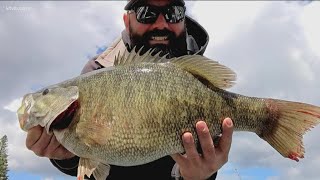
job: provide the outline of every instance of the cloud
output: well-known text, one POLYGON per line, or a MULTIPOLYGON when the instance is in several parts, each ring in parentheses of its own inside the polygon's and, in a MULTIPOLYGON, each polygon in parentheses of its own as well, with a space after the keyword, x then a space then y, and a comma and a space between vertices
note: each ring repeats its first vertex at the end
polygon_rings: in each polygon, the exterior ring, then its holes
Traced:
POLYGON ((17 97, 17 95, 21 97, 24 93, 30 91, 30 86, 46 86, 77 75, 80 73, 83 66, 88 61, 87 56, 94 56, 98 46, 109 45, 120 33, 123 28, 122 19, 122 15, 123 11, 119 11, 120 7, 124 2, 92 2, 88 1, 76 2, 71 2, 64 1, 60 2, 1 2, 0 7, 30 7, 26 11, 2 10, 0 18, 0 55, 2 63, 0 69, 0 82, 7 85, 1 86, 0 93, 5 95, 0 100, 2 106, 17 97))
MULTIPOLYGON (((313 30, 319 28, 315 25, 319 18, 316 9, 320 9, 319 3, 314 2, 306 6, 301 6, 297 3, 269 2, 263 5, 240 1, 238 5, 226 4, 219 2, 200 2, 195 5, 194 15, 208 31, 211 38, 211 44, 208 48, 205 55, 217 60, 235 70, 238 76, 237 84, 230 91, 250 96, 276 98, 304 102, 320 106, 319 99, 320 84, 317 77, 320 68, 318 39, 319 31, 313 30), (203 13, 210 12, 210 16, 203 13)), ((306 134, 304 138, 306 153, 304 159, 297 163, 283 157, 268 144, 253 133, 241 132, 235 132, 229 162, 239 169, 241 177, 244 170, 249 170, 257 167, 270 169, 270 179, 318 179, 319 173, 315 167, 319 167, 319 160, 320 156, 318 152, 319 147, 317 138, 320 134, 320 127, 316 127, 306 134)), ((222 169, 223 176, 235 176, 234 172, 222 169)))
POLYGON ((314 21, 315 19, 319 19, 320 18, 319 9, 320 3, 319 1, 315 1, 303 8, 303 11, 300 17, 300 19, 301 23, 304 28, 304 31, 305 37, 310 46, 311 50, 319 57, 320 57, 319 46, 320 48, 320 26, 316 23, 314 21))
MULTIPOLYGON (((0 73, 1 92, 0 105, 0 134, 7 134, 9 141, 9 169, 15 171, 37 174, 49 179, 63 174, 55 169, 46 158, 40 158, 25 148, 25 141, 26 133, 20 130, 15 112, 24 94, 44 86, 58 82, 78 75, 89 57, 93 56, 102 49, 110 44, 113 39, 118 36, 123 28, 122 15, 125 1, 117 2, 56 2, 0 2, 0 56, 1 60, 0 73), (6 6, 15 7, 26 7, 25 10, 7 10, 6 6)), ((229 90, 234 92, 252 96, 278 98, 306 102, 320 106, 318 99, 320 99, 320 84, 317 77, 320 68, 319 53, 319 26, 317 26, 319 3, 315 2, 305 6, 281 2, 223 2, 195 1, 188 3, 188 13, 202 24, 210 35, 210 42, 205 55, 219 61, 235 70, 238 75, 237 84, 229 90)), ((320 135, 320 128, 316 127, 304 136, 306 151, 306 157, 298 163, 284 158, 267 143, 254 134, 245 132, 235 132, 228 164, 219 172, 219 179, 255 179, 254 171, 256 167, 262 168, 264 172, 270 170, 270 176, 264 175, 270 179, 317 179, 319 173, 315 167, 319 167, 320 157, 317 151, 320 147, 317 139, 320 135)))
POLYGON ((214 2, 202 1, 197 1, 193 5, 192 9, 188 10, 192 16, 207 30, 210 36, 210 42, 208 48, 211 49, 219 45, 229 39, 231 35, 237 32, 240 25, 249 26, 264 6, 270 3, 261 1, 257 2, 248 2, 240 1, 236 2, 230 1, 218 1, 214 2))
POLYGON ((23 98, 18 98, 20 99, 16 99, 11 102, 9 102, 11 103, 5 106, 4 107, 5 110, 8 110, 12 112, 16 112, 18 109, 21 103, 22 99, 23 98))
POLYGON ((88 58, 95 55, 99 47, 108 46, 121 32, 123 28, 122 17, 124 1, 118 2, 93 2, 89 1, 75 2, 59 1, 61 2, 25 2, 21 1, 17 2, 6 2, 0 1, 0 57, 1 61, 0 72, 0 92, 1 96, 0 101, 0 134, 6 134, 8 137, 9 166, 10 172, 36 174, 45 177, 62 177, 66 178, 66 176, 51 165, 47 158, 39 158, 33 152, 28 150, 25 146, 26 133, 21 130, 15 113, 20 104, 22 96, 29 92, 37 90, 42 87, 79 75, 88 58))
POLYGON ((50 177, 46 177, 48 178, 44 178, 44 180, 54 180, 54 178, 50 177))
POLYGON ((1 117, 0 118, 0 125, 1 123, 0 134, 2 135, 6 134, 8 138, 8 165, 10 172, 22 172, 26 173, 35 174, 42 176, 50 175, 59 177, 63 175, 59 172, 53 167, 47 158, 40 158, 36 156, 33 152, 28 150, 25 145, 26 132, 21 130, 15 113, 7 113, 7 110, 0 110, 1 117))

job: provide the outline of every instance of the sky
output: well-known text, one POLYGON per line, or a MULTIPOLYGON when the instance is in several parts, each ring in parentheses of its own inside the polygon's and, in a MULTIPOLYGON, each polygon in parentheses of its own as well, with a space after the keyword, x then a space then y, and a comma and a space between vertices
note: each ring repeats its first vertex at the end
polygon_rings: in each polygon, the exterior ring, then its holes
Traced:
MULTIPOLYGON (((0 1, 0 84, 0 136, 8 135, 9 175, 11 180, 21 179, 46 180, 75 179, 63 174, 54 168, 46 158, 38 157, 25 147, 26 132, 20 129, 16 115, 16 111, 19 106, 23 95, 41 88, 79 75, 83 67, 90 57, 94 56, 109 45, 118 36, 124 28, 122 17, 125 1, 80 1, 44 2, 10 1, 6 2, 0 1)), ((187 1, 187 14, 197 20, 208 32, 210 39, 207 49, 204 55, 229 67, 237 73, 237 83, 229 91, 249 96, 277 98, 281 99, 308 103, 320 106, 320 83, 319 79, 320 61, 320 26, 318 22, 320 18, 320 2, 273 1, 269 2, 259 1, 250 2, 244 1, 237 2, 203 1, 187 1)), ((315 127, 303 137, 306 151, 305 158, 297 162, 284 158, 266 142, 253 133, 235 131, 228 163, 219 170, 218 180, 238 180, 242 179, 255 180, 274 180, 287 179, 298 180, 303 178, 309 180, 316 180, 320 175, 319 169, 320 165, 319 143, 320 127, 315 127)))

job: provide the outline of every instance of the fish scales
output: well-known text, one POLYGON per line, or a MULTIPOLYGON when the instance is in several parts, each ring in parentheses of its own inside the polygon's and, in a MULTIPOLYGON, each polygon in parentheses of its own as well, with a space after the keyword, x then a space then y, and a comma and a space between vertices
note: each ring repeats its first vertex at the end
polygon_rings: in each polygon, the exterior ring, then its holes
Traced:
POLYGON ((117 59, 114 67, 100 69, 48 87, 37 92, 25 95, 21 106, 17 111, 21 129, 27 130, 34 126, 39 125, 45 127, 48 133, 53 132, 60 143, 70 151, 80 157, 78 172, 79 177, 89 176, 93 173, 96 179, 105 179, 110 168, 108 164, 123 166, 133 166, 147 163, 168 155, 184 152, 181 137, 184 132, 191 132, 197 144, 198 140, 194 125, 200 120, 205 120, 212 136, 221 133, 221 124, 223 119, 230 117, 233 121, 235 130, 253 132, 265 140, 283 156, 297 161, 304 156, 302 136, 305 132, 319 123, 320 115, 320 108, 309 104, 266 98, 249 97, 224 90, 233 85, 234 75, 230 69, 202 56, 194 55, 188 55, 170 60, 156 56, 152 56, 150 52, 140 56, 133 51, 127 55, 117 59), (59 122, 59 117, 65 114, 72 114, 72 120, 68 127, 63 129, 56 129, 50 127, 53 122, 59 122))
MULTIPOLYGON (((165 65, 151 64, 145 64, 119 68, 109 72, 101 73, 101 75, 79 80, 77 85, 79 88, 81 106, 79 110, 85 109, 86 113, 80 114, 79 126, 87 121, 91 123, 96 123, 100 126, 104 124, 111 129, 106 139, 107 144, 103 146, 92 146, 92 149, 98 148, 91 153, 103 152, 98 159, 108 159, 109 163, 117 165, 137 165, 152 161, 166 155, 184 151, 181 142, 180 138, 183 132, 188 131, 196 136, 194 125, 198 119, 206 120, 211 133, 214 134, 220 131, 220 122, 225 117, 230 117, 234 119, 234 123, 238 129, 253 130, 257 127, 257 119, 257 113, 249 117, 248 111, 256 111, 247 102, 243 100, 237 95, 237 101, 234 100, 224 92, 216 93, 208 88, 198 81, 191 75, 174 67, 170 64, 165 65), (117 157, 111 161, 110 156, 117 157), (103 114, 98 112, 109 112, 103 114), (150 74, 145 77, 145 73, 150 74)), ((70 138, 66 134, 64 138, 70 138)), ((73 139, 74 135, 69 139, 73 139)))

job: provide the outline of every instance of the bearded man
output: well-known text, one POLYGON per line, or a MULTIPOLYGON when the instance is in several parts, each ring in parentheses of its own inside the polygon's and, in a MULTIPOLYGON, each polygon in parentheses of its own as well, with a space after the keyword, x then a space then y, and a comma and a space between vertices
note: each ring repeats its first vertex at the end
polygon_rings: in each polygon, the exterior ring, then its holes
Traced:
MULTIPOLYGON (((82 74, 95 70, 113 65, 114 60, 117 55, 121 55, 124 51, 143 48, 141 54, 150 49, 154 49, 154 53, 161 52, 161 55, 167 54, 169 58, 172 57, 177 57, 188 54, 198 54, 203 55, 209 40, 208 34, 201 25, 185 14, 186 10, 185 4, 183 0, 131 0, 125 7, 126 12, 123 16, 125 28, 118 39, 116 39, 108 49, 88 62, 82 70, 82 74)), ((200 142, 198 151, 191 133, 187 132, 182 135, 183 144, 185 149, 185 155, 174 154, 146 164, 132 167, 122 167, 112 165, 107 180, 116 179, 147 179, 180 179, 193 180, 216 179, 217 172, 227 161, 232 139, 233 127, 231 119, 227 118, 223 121, 222 128, 222 134, 216 147, 205 122, 201 121, 197 122, 196 127, 198 137, 200 142)), ((27 148, 33 151, 36 155, 49 158, 53 165, 65 174, 76 176, 79 159, 80 158, 63 148, 53 135, 48 135, 42 127, 38 126, 29 130, 26 141, 27 148)))

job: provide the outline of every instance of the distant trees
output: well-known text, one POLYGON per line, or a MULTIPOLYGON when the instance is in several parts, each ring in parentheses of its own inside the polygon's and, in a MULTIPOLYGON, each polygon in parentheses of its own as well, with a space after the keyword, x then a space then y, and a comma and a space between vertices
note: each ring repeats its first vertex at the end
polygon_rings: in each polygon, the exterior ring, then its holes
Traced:
POLYGON ((7 142, 8 140, 6 135, 4 135, 0 140, 0 180, 8 180, 8 176, 7 174, 8 170, 8 166, 7 157, 8 157, 7 150, 7 142))

